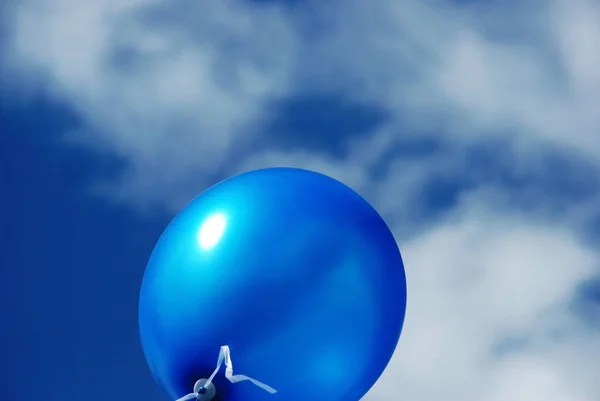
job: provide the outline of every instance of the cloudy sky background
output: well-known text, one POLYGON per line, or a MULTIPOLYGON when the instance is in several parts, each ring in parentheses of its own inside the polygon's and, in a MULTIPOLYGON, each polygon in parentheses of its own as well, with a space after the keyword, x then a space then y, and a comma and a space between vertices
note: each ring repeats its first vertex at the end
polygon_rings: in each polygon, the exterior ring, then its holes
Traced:
POLYGON ((165 400, 147 372, 137 337, 137 293, 145 262, 158 236, 173 215, 197 193, 222 178, 248 169, 277 165, 311 168, 342 180, 365 196, 384 215, 397 237, 406 265, 410 295, 405 328, 394 358, 365 401, 596 401, 600 390, 600 256, 597 246, 600 234, 600 2, 588 0, 480 0, 213 1, 109 0, 103 1, 25 0, 2 4, 0 64, 0 175, 5 206, 2 211, 1 311, 8 328, 1 333, 2 399, 44 400, 165 400))

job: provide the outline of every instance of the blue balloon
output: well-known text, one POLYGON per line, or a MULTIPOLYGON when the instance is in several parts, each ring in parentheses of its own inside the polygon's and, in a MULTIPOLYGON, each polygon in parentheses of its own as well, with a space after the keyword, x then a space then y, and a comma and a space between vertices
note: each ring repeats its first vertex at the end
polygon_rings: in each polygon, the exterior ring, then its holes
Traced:
POLYGON ((406 281, 402 259, 394 237, 382 218, 367 201, 342 183, 316 172, 291 168, 270 168, 245 173, 220 182, 197 197, 175 217, 159 240, 148 263, 142 283, 139 306, 139 321, 142 346, 153 377, 173 400, 189 395, 199 400, 206 399, 207 390, 218 401, 358 401, 372 387, 387 365, 399 340, 406 308, 406 281), (250 381, 232 383, 221 371, 203 387, 215 369, 220 350, 225 344, 229 347, 235 371, 249 376, 275 389, 275 394, 250 381))

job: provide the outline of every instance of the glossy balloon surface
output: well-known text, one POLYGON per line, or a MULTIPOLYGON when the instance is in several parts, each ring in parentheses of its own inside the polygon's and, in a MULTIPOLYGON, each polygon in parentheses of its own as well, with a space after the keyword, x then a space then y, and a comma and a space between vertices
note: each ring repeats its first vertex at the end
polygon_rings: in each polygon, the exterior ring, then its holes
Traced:
POLYGON ((159 240, 151 256, 143 279, 139 308, 139 322, 143 350, 154 377, 173 400, 190 393, 196 380, 209 377, 215 367, 220 347, 229 344, 235 373, 248 375, 277 389, 278 393, 270 394, 248 382, 229 383, 221 370, 214 381, 217 391, 216 401, 358 401, 371 387, 386 367, 400 336, 406 307, 406 284, 403 263, 393 236, 380 215, 359 195, 338 181, 311 171, 288 168, 272 168, 249 172, 228 179, 210 188, 196 198, 175 217, 159 240))

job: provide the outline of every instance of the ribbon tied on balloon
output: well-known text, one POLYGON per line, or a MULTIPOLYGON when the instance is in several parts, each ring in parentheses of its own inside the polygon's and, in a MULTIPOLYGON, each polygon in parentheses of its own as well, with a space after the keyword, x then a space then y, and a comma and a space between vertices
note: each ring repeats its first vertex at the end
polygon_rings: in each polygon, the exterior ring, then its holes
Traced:
POLYGON ((278 391, 270 386, 248 376, 239 374, 235 375, 233 373, 233 365, 229 346, 225 345, 221 346, 217 362, 216 368, 208 379, 201 379, 196 382, 194 386, 193 392, 186 395, 178 399, 177 401, 189 401, 195 399, 198 401, 209 401, 214 398, 216 391, 215 386, 211 383, 221 368, 224 363, 225 367, 225 377, 232 383, 237 383, 243 381, 249 381, 258 387, 272 394, 276 393, 278 391))

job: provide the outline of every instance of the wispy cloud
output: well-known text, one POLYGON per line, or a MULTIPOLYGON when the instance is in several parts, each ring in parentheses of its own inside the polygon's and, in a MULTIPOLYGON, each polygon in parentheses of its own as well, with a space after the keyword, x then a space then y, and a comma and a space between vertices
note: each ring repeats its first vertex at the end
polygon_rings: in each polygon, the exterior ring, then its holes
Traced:
POLYGON ((393 227, 405 254, 410 294, 405 333, 389 369, 366 400, 410 399, 415 401, 594 400, 600 388, 593 378, 600 373, 599 333, 572 309, 580 284, 596 274, 599 260, 582 231, 598 214, 598 163, 600 159, 600 7, 597 2, 582 0, 479 2, 393 0, 274 3, 117 0, 94 2, 28 0, 10 10, 8 44, 3 50, 6 85, 15 96, 26 86, 68 103, 86 120, 81 132, 65 134, 65 139, 108 150, 128 162, 123 175, 100 187, 102 194, 142 208, 155 203, 177 209, 200 189, 220 177, 251 168, 278 165, 308 167, 333 175, 360 191, 380 209, 393 227), (313 145, 313 132, 295 133, 299 139, 286 148, 278 145, 274 112, 283 101, 325 95, 379 111, 383 117, 368 130, 335 133, 337 154, 324 136, 322 148, 313 145))

